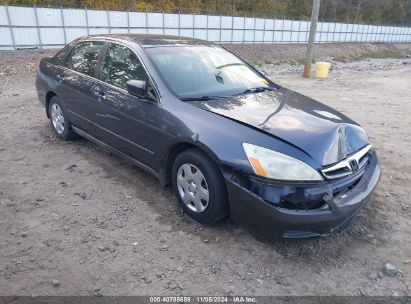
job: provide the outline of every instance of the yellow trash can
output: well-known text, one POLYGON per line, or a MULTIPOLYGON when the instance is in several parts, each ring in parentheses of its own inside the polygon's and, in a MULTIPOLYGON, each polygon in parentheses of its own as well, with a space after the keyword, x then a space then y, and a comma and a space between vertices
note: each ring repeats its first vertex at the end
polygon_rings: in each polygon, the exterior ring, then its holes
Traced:
POLYGON ((328 73, 330 68, 330 63, 328 62, 316 62, 316 66, 315 75, 316 78, 324 79, 328 77, 328 73))

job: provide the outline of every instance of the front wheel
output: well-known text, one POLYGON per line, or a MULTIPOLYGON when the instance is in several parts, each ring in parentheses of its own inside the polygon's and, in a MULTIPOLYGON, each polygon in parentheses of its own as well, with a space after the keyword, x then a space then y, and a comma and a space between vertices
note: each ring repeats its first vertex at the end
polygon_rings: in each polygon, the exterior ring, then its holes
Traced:
POLYGON ((58 97, 55 96, 51 98, 49 106, 49 110, 51 125, 54 131, 58 137, 64 140, 71 140, 77 137, 76 133, 72 130, 71 126, 61 102, 58 97))
POLYGON ((214 223, 228 216, 229 212, 229 208, 227 191, 223 177, 218 167, 208 156, 198 149, 190 149, 179 154, 174 162, 172 171, 173 179, 173 185, 174 191, 178 199, 180 205, 187 214, 195 220, 202 223, 214 223))

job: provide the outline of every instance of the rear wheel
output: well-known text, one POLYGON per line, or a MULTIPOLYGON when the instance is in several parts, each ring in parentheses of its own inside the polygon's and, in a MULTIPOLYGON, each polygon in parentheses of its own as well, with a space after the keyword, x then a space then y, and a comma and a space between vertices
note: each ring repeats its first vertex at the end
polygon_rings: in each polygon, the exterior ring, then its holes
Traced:
POLYGON ((58 97, 55 96, 51 98, 49 106, 49 110, 51 125, 54 131, 58 137, 64 140, 71 140, 77 137, 77 134, 72 130, 71 126, 61 102, 58 97))
POLYGON ((227 191, 224 180, 217 165, 211 160, 200 149, 190 149, 179 154, 175 160, 173 166, 173 185, 174 191, 178 199, 180 205, 188 215, 198 222, 207 223, 214 223, 228 216, 229 210, 227 191))

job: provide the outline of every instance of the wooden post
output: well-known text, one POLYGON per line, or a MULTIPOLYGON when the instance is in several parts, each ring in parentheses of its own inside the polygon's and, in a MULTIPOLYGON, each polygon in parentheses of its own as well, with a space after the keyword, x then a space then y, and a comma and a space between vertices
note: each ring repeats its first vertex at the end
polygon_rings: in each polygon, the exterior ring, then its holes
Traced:
POLYGON ((308 78, 310 77, 311 66, 312 62, 313 54, 313 49, 315 41, 315 37, 316 33, 317 25, 319 14, 320 4, 320 0, 313 0, 313 4, 311 20, 309 39, 306 53, 306 57, 304 69, 303 77, 308 78))

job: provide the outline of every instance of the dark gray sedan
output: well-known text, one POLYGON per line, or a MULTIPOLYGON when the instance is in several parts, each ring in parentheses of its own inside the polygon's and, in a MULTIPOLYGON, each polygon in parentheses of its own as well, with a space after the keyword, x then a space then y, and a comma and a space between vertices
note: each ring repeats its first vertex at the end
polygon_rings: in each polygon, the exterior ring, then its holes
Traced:
POLYGON ((355 215, 369 198, 380 177, 380 169, 376 154, 365 131, 351 119, 323 104, 275 84, 242 60, 220 46, 205 41, 169 36, 133 35, 104 35, 83 37, 72 42, 53 57, 42 59, 37 75, 36 85, 40 102, 44 105, 56 135, 64 140, 71 140, 80 135, 123 157, 157 177, 162 185, 172 184, 180 205, 186 213, 199 222, 211 223, 230 217, 249 229, 256 235, 265 239, 310 237, 328 234, 340 227, 355 215))

